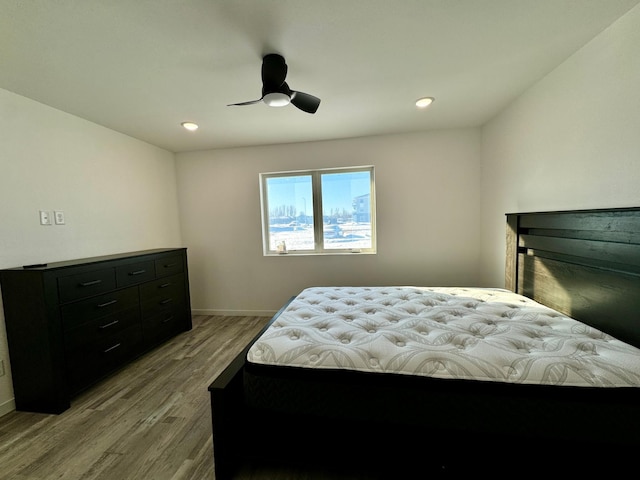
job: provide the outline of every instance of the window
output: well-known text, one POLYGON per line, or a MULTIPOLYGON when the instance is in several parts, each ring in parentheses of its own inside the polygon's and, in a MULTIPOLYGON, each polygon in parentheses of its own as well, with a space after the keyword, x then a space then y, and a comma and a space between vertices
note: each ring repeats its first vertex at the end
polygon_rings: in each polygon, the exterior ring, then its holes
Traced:
POLYGON ((265 255, 290 254, 376 253, 375 224, 374 166, 359 167, 272 173, 264 173, 260 175, 263 233, 263 249, 265 255))

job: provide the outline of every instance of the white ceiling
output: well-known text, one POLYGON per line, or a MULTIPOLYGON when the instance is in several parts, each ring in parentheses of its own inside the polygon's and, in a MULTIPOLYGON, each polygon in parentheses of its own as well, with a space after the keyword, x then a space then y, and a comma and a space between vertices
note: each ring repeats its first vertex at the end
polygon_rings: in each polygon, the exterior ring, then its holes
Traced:
POLYGON ((629 10, 640 0, 0 0, 0 87, 174 152, 241 146, 320 140, 435 129, 479 126, 629 10), (308 114, 291 106, 275 108, 260 104, 231 108, 227 104, 261 98, 261 57, 268 52, 284 55, 289 68, 287 80, 290 87, 322 98, 317 114, 308 114), (420 96, 435 96, 435 102, 426 110, 415 109, 414 102, 420 96), (179 126, 185 119, 199 123, 200 129, 192 134, 179 126))

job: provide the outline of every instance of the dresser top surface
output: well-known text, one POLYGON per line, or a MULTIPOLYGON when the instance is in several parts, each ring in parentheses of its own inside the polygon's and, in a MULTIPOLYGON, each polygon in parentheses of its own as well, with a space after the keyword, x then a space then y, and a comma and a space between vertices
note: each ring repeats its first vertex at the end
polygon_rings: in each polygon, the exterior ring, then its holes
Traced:
POLYGON ((126 259, 132 257, 140 257, 144 256, 175 252, 181 252, 186 251, 186 247, 176 247, 172 248, 160 248, 129 252, 125 252, 107 255, 61 261, 44 264, 17 267, 0 270, 0 271, 46 271, 76 266, 92 264, 110 261, 126 259))

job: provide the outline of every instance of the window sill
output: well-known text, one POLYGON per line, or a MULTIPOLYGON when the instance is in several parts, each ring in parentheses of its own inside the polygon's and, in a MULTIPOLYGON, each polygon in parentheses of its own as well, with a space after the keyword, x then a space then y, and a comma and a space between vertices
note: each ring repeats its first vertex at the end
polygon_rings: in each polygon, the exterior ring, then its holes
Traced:
POLYGON ((347 251, 325 252, 311 252, 295 251, 291 251, 284 253, 272 252, 264 253, 263 256, 268 257, 280 257, 303 256, 333 256, 340 255, 338 256, 351 255, 374 255, 378 253, 375 251, 363 251, 355 250, 353 251, 347 251))

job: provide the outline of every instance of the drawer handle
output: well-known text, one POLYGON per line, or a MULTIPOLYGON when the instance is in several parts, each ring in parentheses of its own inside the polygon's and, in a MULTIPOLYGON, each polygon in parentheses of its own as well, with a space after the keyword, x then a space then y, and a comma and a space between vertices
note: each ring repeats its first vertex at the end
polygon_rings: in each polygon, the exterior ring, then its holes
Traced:
POLYGON ((79 286, 84 287, 92 286, 98 284, 102 283, 102 280, 98 279, 99 280, 96 280, 80 283, 79 286))
POLYGON ((158 288, 165 288, 170 286, 174 284, 171 282, 166 283, 161 285, 160 284, 158 288))
POLYGON ((108 328, 119 323, 119 320, 115 320, 107 324, 99 326, 100 329, 103 329, 108 328))
POLYGON ((164 268, 169 268, 173 267, 177 265, 177 263, 172 263, 168 264, 166 264, 165 263, 164 268))
POLYGON ((161 322, 163 323, 167 323, 173 320, 174 318, 174 316, 170 316, 166 318, 161 322))
POLYGON ((130 272, 129 273, 130 276, 134 276, 143 274, 147 271, 143 269, 144 270, 141 270, 130 272))
POLYGON ((109 352, 114 350, 121 346, 121 343, 118 343, 106 349, 103 353, 109 353, 109 352))
POLYGON ((165 305, 173 301, 172 297, 167 299, 163 300, 158 303, 161 305, 165 305))
POLYGON ((98 308, 103 308, 114 304, 118 302, 118 301, 119 300, 116 299, 100 304, 97 305, 98 308))

